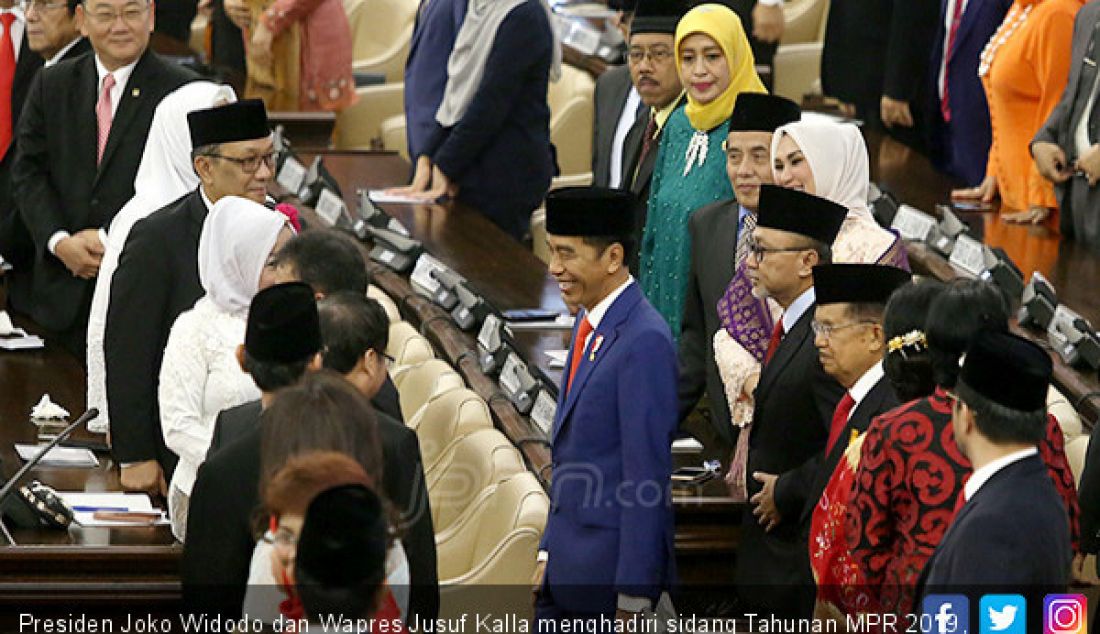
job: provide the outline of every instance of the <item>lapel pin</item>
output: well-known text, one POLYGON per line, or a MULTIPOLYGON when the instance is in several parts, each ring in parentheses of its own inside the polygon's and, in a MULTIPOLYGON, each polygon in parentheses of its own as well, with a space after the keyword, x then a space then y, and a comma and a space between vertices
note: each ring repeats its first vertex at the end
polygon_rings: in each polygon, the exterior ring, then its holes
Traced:
POLYGON ((604 338, 603 335, 597 335, 589 355, 589 360, 590 362, 594 361, 597 353, 601 345, 604 338))
POLYGON ((132 97, 136 97, 135 98, 140 96, 140 88, 133 88, 131 93, 132 97))

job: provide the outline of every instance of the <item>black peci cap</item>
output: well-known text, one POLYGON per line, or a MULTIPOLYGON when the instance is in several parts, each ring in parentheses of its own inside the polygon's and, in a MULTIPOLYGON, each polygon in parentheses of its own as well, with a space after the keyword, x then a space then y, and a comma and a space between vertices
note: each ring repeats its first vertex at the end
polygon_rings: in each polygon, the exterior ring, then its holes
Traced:
POLYGON ((795 233, 817 240, 827 245, 832 245, 847 214, 847 209, 842 206, 823 198, 795 190, 764 184, 760 190, 757 226, 795 233))
POLYGON ((201 110, 191 111, 187 117, 193 149, 208 145, 266 138, 271 132, 263 100, 249 99, 201 110))

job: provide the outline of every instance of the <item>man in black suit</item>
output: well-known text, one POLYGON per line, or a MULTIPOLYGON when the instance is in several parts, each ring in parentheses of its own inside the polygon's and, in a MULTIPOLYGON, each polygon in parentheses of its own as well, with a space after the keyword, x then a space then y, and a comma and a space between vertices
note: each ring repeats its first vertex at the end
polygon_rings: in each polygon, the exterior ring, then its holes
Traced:
MULTIPOLYGON (((200 469, 192 497, 187 536, 183 564, 185 598, 192 609, 213 609, 226 614, 240 613, 253 545, 252 512, 260 500, 257 488, 260 473, 261 400, 220 413, 207 461, 200 469)), ((411 586, 409 611, 423 619, 435 619, 439 603, 434 535, 418 441, 414 432, 401 422, 399 416, 376 407, 384 464, 383 488, 389 500, 398 508, 407 524, 403 542, 409 562, 411 586)), ((342 373, 359 391, 373 399, 388 378, 383 353, 388 337, 388 321, 381 306, 361 293, 341 291, 323 299, 320 304, 320 321, 324 350, 324 366, 342 373)), ((309 368, 298 365, 296 380, 309 368)), ((269 389, 260 385, 269 401, 269 389)), ((288 331, 283 337, 299 336, 288 331)))
POLYGON ((113 454, 121 466, 121 483, 127 489, 161 493, 175 466, 176 456, 163 443, 157 398, 157 383, 162 357, 171 326, 180 313, 190 308, 203 293, 198 274, 197 254, 200 231, 211 206, 226 195, 242 196, 263 204, 268 181, 273 177, 272 141, 263 103, 257 99, 191 112, 188 116, 193 152, 193 164, 201 183, 199 188, 136 223, 127 238, 112 282, 104 335, 104 357, 113 454))
POLYGON ((848 211, 844 207, 813 195, 769 185, 761 185, 758 218, 747 266, 754 294, 771 297, 785 310, 771 338, 755 395, 755 407, 750 431, 745 482, 750 502, 744 510, 735 578, 745 609, 783 615, 804 616, 812 608, 813 586, 806 586, 803 566, 806 559, 798 521, 810 487, 798 469, 826 447, 827 424, 843 389, 824 372, 813 344, 812 327, 815 300, 813 266, 831 261, 830 247, 848 211))
POLYGON ((692 249, 691 273, 685 305, 679 350, 680 368, 679 376, 680 418, 683 422, 695 408, 705 391, 709 400, 709 414, 714 431, 699 440, 716 442, 716 454, 729 456, 736 440, 728 402, 715 360, 713 341, 715 334, 722 326, 716 305, 726 292, 736 269, 743 269, 743 260, 747 258, 748 248, 737 249, 737 245, 748 240, 755 225, 761 184, 773 184, 770 150, 773 131, 786 123, 800 120, 801 112, 797 104, 784 98, 765 94, 743 93, 738 99, 731 117, 729 132, 725 145, 728 175, 736 198, 711 204, 696 211, 689 220, 692 249))
MULTIPOLYGON (((639 95, 644 108, 636 118, 623 143, 622 156, 622 177, 619 185, 612 185, 634 192, 637 203, 635 213, 635 244, 640 244, 645 224, 651 178, 663 125, 681 101, 683 90, 675 62, 674 37, 677 22, 687 9, 683 0, 639 0, 630 28, 628 58, 631 80, 639 95)), ((638 271, 639 255, 636 251, 628 263, 629 270, 638 271)))
POLYGON ((0 40, 0 46, 5 46, 10 41, 16 64, 9 79, 0 75, 0 82, 8 81, 6 86, 0 85, 0 95, 5 90, 9 92, 10 98, 6 104, 0 105, 0 131, 6 128, 6 132, 0 132, 0 259, 5 260, 17 269, 7 274, 9 280, 8 299, 10 307, 24 313, 29 312, 30 265, 33 260, 33 248, 27 245, 29 239, 25 228, 19 219, 11 189, 11 167, 15 157, 14 136, 26 96, 32 79, 42 65, 42 56, 34 52, 26 32, 26 16, 15 0, 3 0, 0 4, 0 11, 9 15, 11 21, 6 40, 0 40))
POLYGON ((623 181, 624 145, 627 134, 644 108, 637 90, 631 82, 630 68, 627 64, 610 68, 597 79, 594 92, 594 106, 595 110, 592 148, 593 154, 593 184, 604 187, 620 187, 623 181))
MULTIPOLYGON (((823 453, 806 464, 812 483, 800 516, 803 538, 808 538, 812 515, 835 469, 853 436, 864 432, 875 417, 900 405, 891 385, 885 376, 882 363, 886 348, 882 325, 887 301, 894 290, 911 281, 911 274, 899 268, 869 264, 833 264, 815 267, 813 274, 816 300, 816 308, 812 330, 822 368, 844 388, 845 392, 832 416, 828 439, 823 453)), ((808 557, 805 570, 809 571, 808 557)))
POLYGON ((15 196, 20 202, 19 211, 33 239, 35 252, 32 317, 66 348, 83 360, 93 283, 104 250, 102 234, 122 205, 133 196, 135 177, 155 109, 163 97, 196 76, 188 70, 165 61, 147 48, 153 25, 153 5, 147 0, 86 0, 76 8, 76 21, 90 40, 94 54, 63 62, 38 74, 25 103, 17 136, 17 154, 12 173, 15 196))
MULTIPOLYGON (((1033 596, 1066 591, 1072 555, 1066 508, 1053 485, 1036 446, 1046 432, 1046 396, 1053 368, 1049 354, 1033 343, 1008 333, 985 332, 978 334, 966 354, 956 388, 952 427, 959 448, 975 467, 963 490, 965 502, 923 571, 923 594, 945 592, 986 592, 994 586, 1033 596)), ((1039 616, 1038 604, 1027 611, 1039 616)))

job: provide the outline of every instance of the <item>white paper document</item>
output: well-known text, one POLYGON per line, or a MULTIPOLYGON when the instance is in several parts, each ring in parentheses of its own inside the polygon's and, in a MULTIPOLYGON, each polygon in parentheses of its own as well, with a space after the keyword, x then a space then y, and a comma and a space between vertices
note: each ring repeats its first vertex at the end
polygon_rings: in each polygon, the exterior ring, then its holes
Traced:
MULTIPOLYGON (((46 454, 39 464, 44 466, 67 467, 86 467, 91 468, 99 466, 99 462, 93 452, 86 448, 64 447, 58 447, 54 448, 46 454)), ((16 443, 15 447, 21 459, 25 461, 31 461, 45 445, 20 444, 16 443)))
POLYGON ((560 315, 555 319, 551 320, 533 321, 507 321, 508 328, 514 331, 535 330, 572 330, 574 323, 574 317, 566 313, 560 315))
POLYGON ((405 204, 425 204, 430 201, 425 201, 421 199, 408 196, 396 195, 387 193, 386 190, 381 189, 369 190, 369 196, 372 201, 376 203, 405 204))
POLYGON ((76 492, 57 492, 63 501, 74 509, 74 522, 85 527, 104 527, 149 526, 149 521, 144 519, 131 521, 98 520, 93 517, 97 511, 122 512, 145 512, 160 513, 160 518, 151 524, 155 526, 166 525, 170 523, 163 511, 154 508, 148 495, 143 493, 126 493, 116 492, 98 493, 76 492))
POLYGON ((550 359, 548 366, 551 368, 564 368, 565 362, 568 354, 568 350, 549 350, 545 351, 546 356, 550 359))

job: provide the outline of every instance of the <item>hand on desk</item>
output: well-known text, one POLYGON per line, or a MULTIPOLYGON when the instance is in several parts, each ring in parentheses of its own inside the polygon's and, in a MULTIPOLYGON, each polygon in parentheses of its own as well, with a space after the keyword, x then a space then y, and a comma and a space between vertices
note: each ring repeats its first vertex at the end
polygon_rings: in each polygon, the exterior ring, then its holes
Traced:
POLYGON ((91 279, 97 275, 105 249, 99 239, 98 230, 94 229, 86 229, 74 235, 59 241, 55 248, 55 254, 72 274, 83 279, 91 279))
POLYGON ((446 175, 437 166, 433 165, 427 155, 421 155, 417 160, 413 181, 409 186, 387 189, 387 194, 412 198, 428 203, 434 202, 445 197, 454 198, 458 192, 458 185, 451 182, 446 175))
POLYGON ((987 175, 979 186, 970 188, 956 189, 951 192, 951 199, 961 201, 972 201, 986 203, 992 203, 996 197, 998 192, 998 186, 995 175, 987 175))
POLYGON ((750 498, 750 502, 753 506, 753 514, 758 518, 758 523, 764 526, 766 531, 770 532, 781 520, 781 516, 776 506, 774 496, 774 489, 778 476, 761 472, 753 472, 753 477, 756 481, 762 483, 762 489, 750 498))
POLYGON ((1034 206, 1025 211, 1010 213, 1006 213, 1002 215, 1004 221, 1010 223, 1038 225, 1045 221, 1050 215, 1050 209, 1040 206, 1034 206))
POLYGON ((1046 142, 1036 142, 1031 145, 1031 152, 1036 168, 1043 177, 1056 184, 1062 183, 1069 179, 1073 174, 1064 151, 1057 144, 1046 142))
POLYGON ((167 488, 163 473, 159 464, 155 459, 132 464, 121 468, 121 484, 124 490, 135 491, 143 491, 153 495, 159 495, 163 497, 167 496, 167 488))
POLYGON ((430 159, 427 155, 422 155, 417 158, 413 180, 409 185, 401 187, 389 188, 385 190, 385 194, 397 196, 408 196, 425 192, 429 188, 432 172, 432 165, 430 159))

